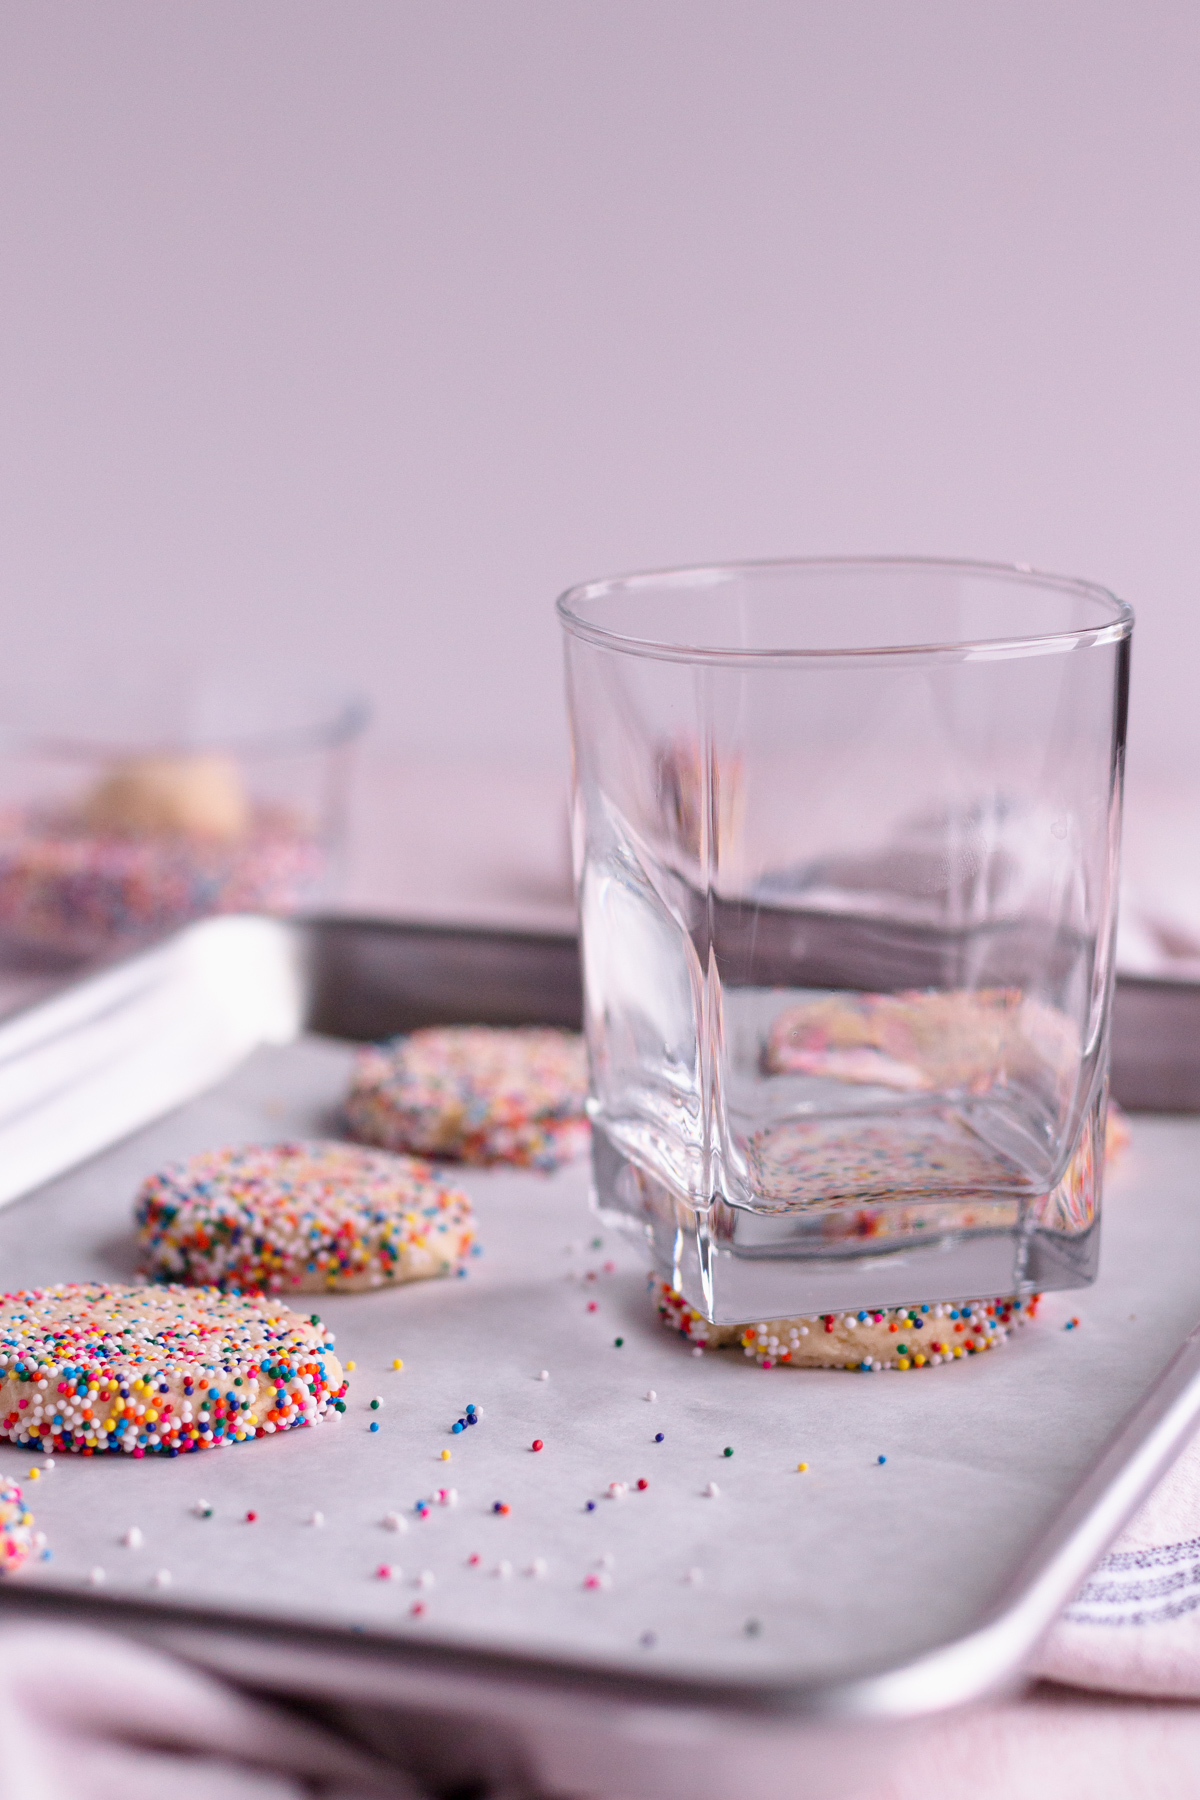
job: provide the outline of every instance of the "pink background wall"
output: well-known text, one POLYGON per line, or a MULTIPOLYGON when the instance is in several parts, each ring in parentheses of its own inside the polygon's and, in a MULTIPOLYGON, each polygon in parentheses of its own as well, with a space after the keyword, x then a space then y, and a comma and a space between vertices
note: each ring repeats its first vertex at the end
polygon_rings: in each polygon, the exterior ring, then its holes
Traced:
POLYGON ((571 580, 624 567, 723 556, 895 550, 1023 560, 1107 581, 1140 608, 1134 725, 1141 766, 1180 763, 1199 779, 1200 549, 1200 8, 1105 0, 870 0, 421 0, 2 1, 0 21, 0 686, 118 682, 242 659, 265 668, 277 654, 363 684, 375 697, 381 739, 426 755, 479 751, 546 764, 562 755, 555 593, 571 580))

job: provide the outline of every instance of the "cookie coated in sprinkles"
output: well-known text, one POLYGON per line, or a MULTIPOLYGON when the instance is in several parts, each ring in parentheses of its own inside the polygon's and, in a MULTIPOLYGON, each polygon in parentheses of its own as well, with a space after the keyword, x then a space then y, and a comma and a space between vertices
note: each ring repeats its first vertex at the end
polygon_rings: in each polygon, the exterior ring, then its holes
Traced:
POLYGON ((134 1205, 143 1272, 158 1280, 299 1293, 366 1289, 450 1274, 462 1267, 476 1236, 468 1196, 441 1180, 427 1162, 354 1145, 319 1140, 218 1148, 168 1166, 145 1181, 134 1205))
POLYGON ((1036 1317, 1040 1294, 801 1316, 746 1325, 714 1326, 664 1282, 653 1283, 660 1318, 700 1348, 723 1348, 738 1345, 763 1368, 808 1366, 860 1372, 906 1371, 950 1363, 1000 1346, 1012 1330, 1036 1317))
POLYGON ((347 1384, 329 1332, 316 1317, 304 1320, 276 1299, 179 1286, 142 1288, 94 1284, 60 1285, 0 1297, 0 1437, 46 1452, 109 1453, 175 1455, 250 1441, 344 1413, 347 1384))
POLYGON ((30 1555, 45 1540, 35 1531, 33 1513, 25 1506, 20 1485, 8 1478, 0 1478, 0 1574, 10 1574, 20 1568, 30 1555))
POLYGON ((479 1026, 429 1028, 359 1051, 345 1112, 352 1137, 371 1144, 479 1165, 508 1164, 550 1171, 586 1150, 590 1132, 583 1112, 588 1083, 585 1047, 578 1034, 542 1027, 503 1029, 479 1026))

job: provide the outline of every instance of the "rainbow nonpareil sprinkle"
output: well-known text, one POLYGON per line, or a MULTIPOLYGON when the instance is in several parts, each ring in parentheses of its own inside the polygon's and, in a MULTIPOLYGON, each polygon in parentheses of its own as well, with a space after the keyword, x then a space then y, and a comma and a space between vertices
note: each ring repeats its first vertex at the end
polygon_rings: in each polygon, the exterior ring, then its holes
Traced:
POLYGON ((220 913, 247 912, 291 913, 308 897, 324 868, 324 852, 315 838, 286 814, 261 809, 248 836, 229 843, 182 835, 125 837, 72 829, 30 811, 0 813, 0 928, 9 938, 70 953, 90 954, 108 947, 141 943, 194 919, 220 913))

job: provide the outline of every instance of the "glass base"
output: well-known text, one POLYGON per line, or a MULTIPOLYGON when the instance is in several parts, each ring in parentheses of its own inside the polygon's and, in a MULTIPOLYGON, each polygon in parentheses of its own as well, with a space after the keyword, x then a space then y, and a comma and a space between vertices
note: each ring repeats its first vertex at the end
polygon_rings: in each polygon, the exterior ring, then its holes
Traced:
POLYGON ((902 1194, 867 1191, 825 1202, 810 1196, 795 1205, 745 1205, 720 1199, 703 1208, 644 1167, 608 1133, 602 1120, 593 1120, 594 1205, 603 1220, 648 1242, 656 1275, 711 1322, 729 1325, 866 1308, 1070 1289, 1089 1285, 1097 1275, 1107 1093, 1102 1089, 1085 1119, 1066 1172, 1051 1189, 1021 1193, 977 1186, 924 1192, 910 1184, 902 1194))

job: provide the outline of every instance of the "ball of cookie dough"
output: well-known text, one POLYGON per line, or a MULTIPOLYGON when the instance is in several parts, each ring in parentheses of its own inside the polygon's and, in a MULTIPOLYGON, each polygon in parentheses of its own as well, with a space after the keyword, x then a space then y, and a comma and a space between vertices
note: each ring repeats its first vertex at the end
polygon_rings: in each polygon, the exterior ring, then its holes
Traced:
POLYGON ((251 807, 236 762, 230 757, 214 753, 167 753, 133 758, 114 767, 83 801, 82 822, 90 832, 119 837, 183 836, 228 841, 247 835, 252 823, 251 807))
POLYGON ((504 1029, 475 1026, 430 1028, 360 1051, 345 1112, 352 1135, 361 1141, 472 1164, 504 1163, 550 1170, 580 1153, 587 1146, 589 1129, 584 1114, 587 1085, 586 1051, 579 1035, 545 1027, 504 1029))
POLYGON ((315 1315, 303 1319, 274 1297, 223 1293, 212 1287, 132 1287, 95 1283, 63 1285, 0 1297, 0 1436, 44 1452, 151 1454, 176 1455, 269 1436, 343 1411, 347 1385, 329 1332, 315 1315))
POLYGON ((903 1371, 943 1365, 1000 1346, 1013 1329, 1034 1318, 1041 1295, 871 1309, 778 1319, 751 1325, 713 1325, 664 1282, 657 1283, 657 1307, 663 1322, 701 1348, 739 1347, 762 1367, 822 1367, 866 1372, 887 1369, 903 1371))
POLYGON ((139 1191, 135 1211, 143 1272, 155 1279, 299 1293, 369 1289, 449 1274, 461 1266, 474 1241, 473 1215, 467 1195, 442 1181, 425 1161, 339 1142, 309 1141, 223 1148, 202 1152, 153 1174, 139 1191))
POLYGON ((10 1478, 0 1478, 0 1574, 7 1574, 17 1571, 44 1538, 35 1531, 33 1515, 25 1505, 21 1488, 10 1478))

